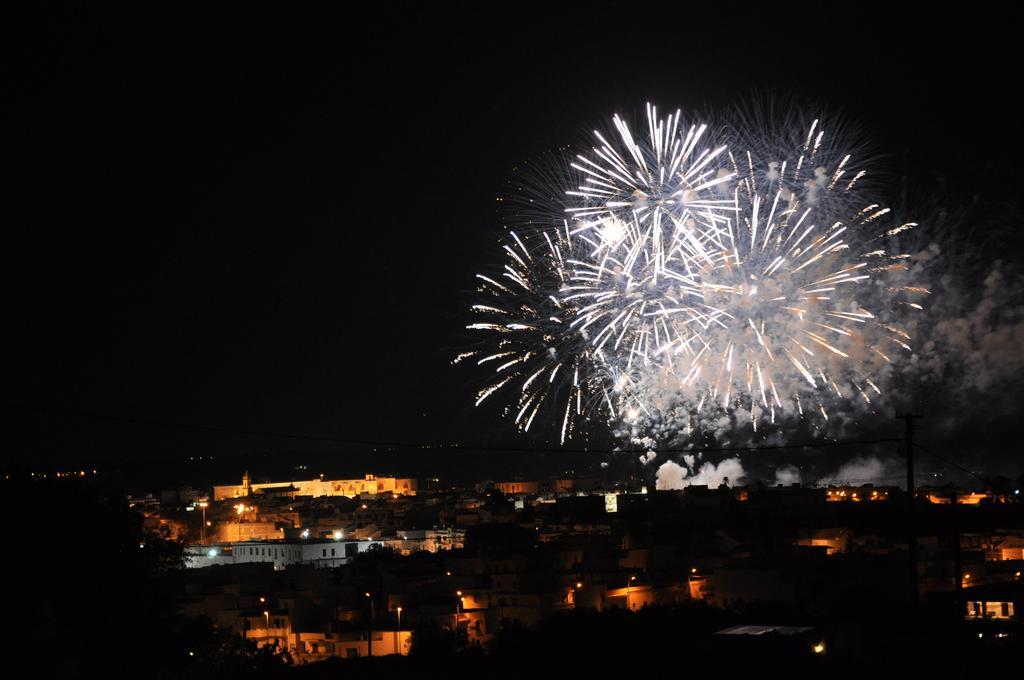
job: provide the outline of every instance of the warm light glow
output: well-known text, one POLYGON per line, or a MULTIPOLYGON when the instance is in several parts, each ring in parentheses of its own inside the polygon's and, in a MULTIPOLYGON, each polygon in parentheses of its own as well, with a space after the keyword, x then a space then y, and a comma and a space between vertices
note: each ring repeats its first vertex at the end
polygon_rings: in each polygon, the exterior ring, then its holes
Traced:
POLYGON ((583 587, 583 583, 581 582, 577 582, 575 587, 578 589, 582 588, 583 587))
POLYGON ((332 535, 334 540, 340 540, 342 537, 342 531, 338 530, 335 530, 332 535))
POLYGON ((696 574, 698 570, 696 569, 698 568, 694 567, 690 570, 692 574, 696 574))
POLYGON ((262 596, 259 599, 260 603, 264 603, 266 602, 266 598, 262 596))
POLYGON ((823 641, 819 642, 812 647, 812 651, 816 654, 824 654, 825 650, 825 645, 823 641))

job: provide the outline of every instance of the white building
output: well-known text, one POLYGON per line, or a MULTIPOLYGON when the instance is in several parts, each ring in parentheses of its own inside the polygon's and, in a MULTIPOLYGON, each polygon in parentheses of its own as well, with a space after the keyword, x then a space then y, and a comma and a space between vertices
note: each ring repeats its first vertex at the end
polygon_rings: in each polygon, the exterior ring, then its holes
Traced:
POLYGON ((278 541, 245 541, 213 546, 189 546, 185 552, 187 568, 201 568, 215 565, 270 562, 277 571, 294 564, 311 564, 319 568, 331 568, 347 564, 356 554, 364 552, 374 545, 383 545, 382 541, 368 540, 315 540, 298 539, 278 541))

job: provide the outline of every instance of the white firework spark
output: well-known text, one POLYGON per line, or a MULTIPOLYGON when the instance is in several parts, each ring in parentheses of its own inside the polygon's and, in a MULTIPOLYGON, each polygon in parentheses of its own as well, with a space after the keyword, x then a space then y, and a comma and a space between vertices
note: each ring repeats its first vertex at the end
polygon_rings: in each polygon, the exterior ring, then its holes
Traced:
POLYGON ((463 353, 456 357, 455 362, 473 361, 479 366, 494 370, 489 381, 477 394, 477 406, 500 390, 504 390, 509 401, 506 410, 520 429, 527 432, 540 412, 557 413, 560 421, 560 439, 564 442, 579 419, 591 413, 591 405, 600 388, 592 349, 588 346, 586 333, 572 328, 571 323, 578 313, 578 305, 565 293, 568 276, 563 252, 572 250, 572 238, 567 229, 521 236, 511 231, 509 242, 502 247, 507 259, 502 271, 494 276, 480 274, 478 291, 486 302, 473 305, 472 309, 481 320, 468 325, 466 329, 484 333, 487 339, 486 348, 463 353))
POLYGON ((734 146, 744 139, 724 128, 682 124, 679 111, 660 120, 654 107, 647 106, 646 135, 638 141, 626 123, 616 115, 614 143, 599 132, 591 154, 578 154, 573 164, 580 184, 566 194, 563 226, 531 232, 532 250, 513 232, 501 281, 481 275, 485 290, 503 301, 475 307, 493 318, 469 327, 493 334, 492 352, 477 361, 497 363, 497 378, 480 393, 481 400, 513 383, 521 385, 511 411, 522 428, 528 429, 543 402, 559 393, 566 404, 561 428, 563 441, 578 418, 599 414, 633 438, 674 438, 723 420, 777 423, 781 418, 821 416, 825 421, 835 404, 858 401, 868 407, 881 392, 892 353, 910 350, 908 334, 894 321, 900 307, 920 308, 921 287, 885 285, 888 272, 905 268, 905 256, 887 251, 887 239, 915 225, 894 223, 888 209, 863 199, 856 187, 863 170, 851 174, 850 154, 837 154, 835 145, 822 146, 826 131, 817 119, 794 149, 767 140, 754 150, 734 146))

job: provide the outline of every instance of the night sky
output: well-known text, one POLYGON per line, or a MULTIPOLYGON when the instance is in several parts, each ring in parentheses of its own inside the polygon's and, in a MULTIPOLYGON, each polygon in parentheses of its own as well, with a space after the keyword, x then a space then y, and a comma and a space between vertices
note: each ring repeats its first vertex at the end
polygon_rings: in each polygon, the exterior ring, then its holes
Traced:
MULTIPOLYGON (((270 450, 279 444, 259 438, 97 420, 84 414, 342 438, 516 445, 524 442, 495 410, 473 409, 474 383, 448 363, 459 348, 475 271, 498 258, 495 244, 501 225, 495 201, 516 165, 580 137, 615 112, 633 114, 649 100, 663 109, 724 107, 755 92, 815 100, 856 120, 884 154, 883 165, 939 200, 1013 210, 1019 199, 1022 107, 1019 100, 1020 39, 1010 21, 955 12, 900 16, 852 4, 823 15, 819 5, 744 14, 740 6, 672 4, 673 11, 623 4, 607 9, 533 9, 508 2, 487 10, 474 3, 319 14, 222 2, 189 12, 168 5, 98 10, 84 4, 5 16, 11 56, 4 60, 5 216, 0 234, 3 375, 0 383, 6 458, 28 461, 81 454, 149 457, 270 450)), ((280 450, 294 451, 308 444, 289 440, 280 450)))

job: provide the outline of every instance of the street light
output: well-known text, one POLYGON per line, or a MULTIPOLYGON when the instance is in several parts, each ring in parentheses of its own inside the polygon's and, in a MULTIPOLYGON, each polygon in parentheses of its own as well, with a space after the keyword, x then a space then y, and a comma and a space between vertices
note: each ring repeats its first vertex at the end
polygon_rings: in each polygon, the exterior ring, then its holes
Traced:
POLYGON ((456 605, 455 626, 455 630, 457 634, 459 620, 461 613, 461 609, 464 604, 463 594, 461 590, 456 590, 457 600, 456 605))
POLYGON ((246 509, 246 506, 243 504, 239 504, 234 506, 238 515, 238 519, 236 525, 236 537, 237 541, 241 541, 240 534, 240 525, 242 516, 246 509))
POLYGON ((627 583, 627 611, 630 610, 630 606, 631 586, 632 582, 636 580, 637 577, 635 575, 631 575, 627 583))
POLYGON ((369 600, 371 614, 367 639, 368 643, 368 656, 372 658, 372 639, 374 615, 375 614, 373 598, 369 592, 364 592, 364 596, 369 600))
POLYGON ((401 632, 401 619, 402 607, 398 606, 396 610, 397 611, 398 629, 396 633, 396 639, 395 644, 396 650, 399 655, 402 655, 402 650, 400 646, 401 632))
POLYGON ((264 609, 263 613, 265 617, 265 630, 268 641, 270 636, 269 617, 269 611, 265 610, 264 609))
POLYGON ((205 544, 205 529, 207 525, 205 512, 208 506, 208 502, 204 501, 199 501, 199 507, 201 508, 202 514, 201 539, 201 544, 205 544))

